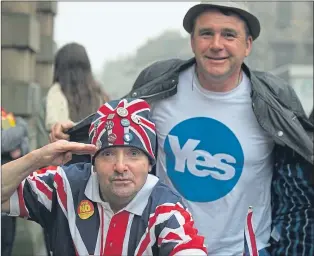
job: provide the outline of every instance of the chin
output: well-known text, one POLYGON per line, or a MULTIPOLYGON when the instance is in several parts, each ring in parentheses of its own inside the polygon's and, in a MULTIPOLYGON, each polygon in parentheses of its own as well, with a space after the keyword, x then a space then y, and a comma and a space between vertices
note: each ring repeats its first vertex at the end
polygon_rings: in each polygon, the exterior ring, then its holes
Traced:
POLYGON ((215 78, 215 77, 217 78, 224 77, 228 74, 228 70, 224 69, 215 68, 211 67, 212 68, 208 68, 206 71, 208 76, 215 78))
POLYGON ((131 197, 134 197, 136 193, 133 189, 131 190, 115 191, 113 191, 113 194, 117 197, 123 199, 127 199, 131 197))

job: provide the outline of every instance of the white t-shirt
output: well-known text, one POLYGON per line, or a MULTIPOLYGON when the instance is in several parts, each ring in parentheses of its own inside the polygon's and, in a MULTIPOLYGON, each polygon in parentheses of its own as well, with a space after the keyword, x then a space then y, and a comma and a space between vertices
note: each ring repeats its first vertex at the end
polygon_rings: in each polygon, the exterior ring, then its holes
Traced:
POLYGON ((272 174, 272 151, 274 143, 258 123, 252 109, 251 95, 251 83, 243 71, 243 80, 236 88, 231 91, 223 93, 211 92, 201 87, 195 73, 194 65, 180 74, 177 94, 168 98, 152 104, 152 113, 153 119, 156 123, 158 143, 157 175, 165 182, 182 195, 191 211, 200 234, 204 235, 209 254, 218 255, 239 255, 243 253, 244 243, 244 232, 246 216, 249 206, 253 206, 253 226, 255 230, 258 250, 266 247, 270 236, 271 222, 271 209, 270 194, 272 174))

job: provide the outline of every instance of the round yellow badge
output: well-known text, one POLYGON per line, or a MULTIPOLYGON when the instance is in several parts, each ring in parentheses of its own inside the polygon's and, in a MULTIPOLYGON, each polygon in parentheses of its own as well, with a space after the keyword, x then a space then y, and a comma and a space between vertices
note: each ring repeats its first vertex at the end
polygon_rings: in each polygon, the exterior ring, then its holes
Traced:
POLYGON ((94 205, 88 200, 82 200, 79 205, 77 210, 78 212, 79 217, 82 219, 87 219, 93 215, 94 213, 94 205))

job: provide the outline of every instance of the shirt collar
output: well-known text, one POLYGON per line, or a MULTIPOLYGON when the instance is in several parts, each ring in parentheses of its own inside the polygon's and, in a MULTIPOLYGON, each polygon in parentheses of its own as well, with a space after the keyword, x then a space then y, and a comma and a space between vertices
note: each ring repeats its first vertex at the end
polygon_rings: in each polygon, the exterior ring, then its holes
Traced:
MULTIPOLYGON (((127 206, 122 209, 121 211, 125 210, 136 215, 137 215, 141 216, 148 202, 148 200, 151 194, 153 189, 159 180, 157 177, 150 174, 148 174, 147 178, 145 183, 141 189, 127 206)), ((92 169, 94 168, 92 165, 91 170, 91 175, 87 183, 87 185, 85 189, 85 195, 92 201, 93 201, 102 205, 107 204, 101 198, 99 192, 99 185, 97 173, 92 169)))

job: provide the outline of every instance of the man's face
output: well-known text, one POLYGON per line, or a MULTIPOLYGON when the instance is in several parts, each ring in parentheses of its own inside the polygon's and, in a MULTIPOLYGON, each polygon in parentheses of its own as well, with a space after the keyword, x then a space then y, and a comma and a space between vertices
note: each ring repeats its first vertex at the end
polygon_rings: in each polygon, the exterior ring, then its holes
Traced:
POLYGON ((195 23, 194 32, 191 36, 191 46, 196 58, 198 73, 204 76, 208 79, 219 80, 224 80, 235 74, 236 72, 240 72, 241 66, 246 56, 248 56, 251 50, 252 42, 252 37, 250 36, 246 38, 245 26, 243 21, 236 15, 227 16, 216 10, 211 10, 203 13, 195 19, 195 23))
POLYGON ((101 194, 105 200, 116 205, 125 204, 132 200, 132 199, 142 187, 146 181, 148 173, 151 168, 148 157, 146 156, 144 152, 134 147, 111 147, 101 151, 95 158, 95 166, 99 181, 101 194))

